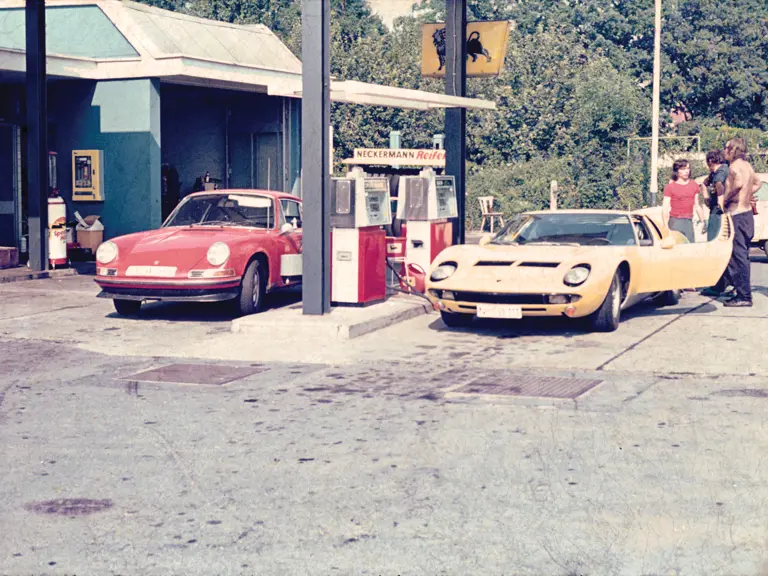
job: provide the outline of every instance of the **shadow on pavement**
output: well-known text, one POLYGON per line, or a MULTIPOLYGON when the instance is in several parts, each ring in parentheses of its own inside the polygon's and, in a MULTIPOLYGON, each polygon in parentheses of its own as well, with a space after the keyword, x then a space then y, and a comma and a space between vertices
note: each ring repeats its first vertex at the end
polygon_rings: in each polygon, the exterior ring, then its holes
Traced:
MULTIPOLYGON (((475 319, 469 327, 463 328, 448 328, 439 318, 430 324, 428 328, 437 331, 461 332, 500 338, 510 338, 542 336, 558 336, 567 338, 592 333, 585 318, 570 319, 563 317, 528 317, 521 320, 507 320, 475 319)), ((676 307, 661 308, 649 301, 637 304, 621 314, 621 322, 625 322, 633 318, 638 318, 656 316, 681 316, 696 308, 698 314, 707 314, 717 311, 717 306, 712 303, 706 303, 697 310, 697 305, 686 306, 684 302, 676 307)))
MULTIPOLYGON (((127 319, 140 321, 163 320, 181 322, 225 322, 230 321, 237 317, 234 300, 224 302, 202 303, 147 302, 143 304, 139 315, 130 317, 121 316, 115 312, 110 313, 106 317, 127 319)), ((261 314, 266 313, 270 310, 279 308, 301 302, 301 287, 295 287, 268 294, 265 299, 265 306, 261 314)))

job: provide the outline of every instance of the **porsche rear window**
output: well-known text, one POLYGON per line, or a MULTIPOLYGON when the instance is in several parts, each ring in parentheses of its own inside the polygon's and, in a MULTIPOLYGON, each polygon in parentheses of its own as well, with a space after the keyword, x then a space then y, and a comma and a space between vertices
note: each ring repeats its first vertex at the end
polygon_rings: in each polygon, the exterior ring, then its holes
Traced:
POLYGON ((212 194, 186 198, 177 208, 163 227, 176 226, 205 225, 222 225, 245 226, 270 229, 274 227, 275 219, 274 200, 266 196, 223 194, 212 194))

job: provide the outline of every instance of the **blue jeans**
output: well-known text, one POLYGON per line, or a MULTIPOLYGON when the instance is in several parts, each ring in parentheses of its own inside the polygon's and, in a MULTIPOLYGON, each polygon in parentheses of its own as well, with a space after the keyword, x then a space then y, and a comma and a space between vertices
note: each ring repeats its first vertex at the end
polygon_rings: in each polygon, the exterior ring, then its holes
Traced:
POLYGON ((694 228, 693 227, 692 219, 688 218, 674 218, 670 217, 669 222, 669 226, 670 230, 675 230, 683 234, 691 243, 695 242, 694 228))

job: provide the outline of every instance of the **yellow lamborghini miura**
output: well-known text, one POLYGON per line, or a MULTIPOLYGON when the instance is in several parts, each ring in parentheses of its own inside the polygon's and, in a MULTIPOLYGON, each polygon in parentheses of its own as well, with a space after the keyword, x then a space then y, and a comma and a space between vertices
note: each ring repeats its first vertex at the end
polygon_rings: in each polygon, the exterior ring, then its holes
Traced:
POLYGON ((720 219, 718 235, 710 242, 688 243, 681 234, 664 229, 656 209, 633 212, 590 210, 561 210, 524 213, 509 223, 495 236, 485 235, 479 245, 457 245, 442 251, 433 262, 426 285, 427 295, 440 309, 443 321, 448 327, 467 326, 475 316, 482 318, 517 319, 527 316, 561 316, 587 319, 594 331, 613 331, 619 326, 621 311, 649 297, 662 306, 678 303, 681 289, 713 286, 718 281, 727 266, 732 250, 732 220, 726 215, 720 219))

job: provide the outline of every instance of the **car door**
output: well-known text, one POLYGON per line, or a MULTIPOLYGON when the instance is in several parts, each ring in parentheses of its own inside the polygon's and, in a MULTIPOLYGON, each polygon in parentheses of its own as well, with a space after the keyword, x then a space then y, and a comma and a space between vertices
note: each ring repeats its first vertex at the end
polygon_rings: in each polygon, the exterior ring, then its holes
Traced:
POLYGON ((635 284, 637 292, 650 293, 689 288, 701 288, 715 285, 725 270, 731 255, 733 238, 732 220, 725 214, 721 220, 720 232, 711 242, 676 243, 676 237, 663 233, 653 220, 644 215, 636 215, 633 219, 638 229, 643 228, 649 233, 651 242, 641 242, 637 252, 640 265, 640 276, 635 284))
POLYGON ((303 248, 302 211, 300 203, 294 200, 286 199, 281 199, 281 228, 285 223, 289 223, 293 228, 291 232, 283 235, 286 242, 286 246, 289 252, 295 254, 302 254, 303 248))

